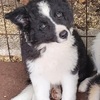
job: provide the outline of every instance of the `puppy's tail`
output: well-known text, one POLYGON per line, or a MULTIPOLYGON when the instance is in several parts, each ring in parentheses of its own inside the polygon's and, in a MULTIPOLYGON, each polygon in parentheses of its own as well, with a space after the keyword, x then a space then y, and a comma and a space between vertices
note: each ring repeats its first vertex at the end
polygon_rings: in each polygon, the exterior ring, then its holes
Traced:
POLYGON ((32 84, 31 84, 27 86, 20 94, 10 100, 34 100, 34 93, 32 84))

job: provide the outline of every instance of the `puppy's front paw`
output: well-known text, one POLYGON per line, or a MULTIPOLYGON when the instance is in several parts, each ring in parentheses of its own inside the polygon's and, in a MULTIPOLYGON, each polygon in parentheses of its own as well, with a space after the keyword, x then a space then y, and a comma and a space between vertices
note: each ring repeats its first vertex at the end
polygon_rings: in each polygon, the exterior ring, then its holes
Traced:
POLYGON ((81 83, 79 86, 78 91, 81 92, 86 92, 88 86, 89 80, 88 78, 86 79, 82 82, 81 83))

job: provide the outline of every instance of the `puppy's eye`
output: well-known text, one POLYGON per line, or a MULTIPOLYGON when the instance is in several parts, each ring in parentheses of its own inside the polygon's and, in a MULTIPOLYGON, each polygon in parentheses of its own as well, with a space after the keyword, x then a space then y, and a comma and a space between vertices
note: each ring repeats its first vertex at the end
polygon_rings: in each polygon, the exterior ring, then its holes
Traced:
POLYGON ((59 11, 57 12, 56 13, 56 17, 59 18, 63 17, 63 13, 59 11))
POLYGON ((47 25, 43 23, 39 26, 40 30, 41 30, 45 29, 47 25))

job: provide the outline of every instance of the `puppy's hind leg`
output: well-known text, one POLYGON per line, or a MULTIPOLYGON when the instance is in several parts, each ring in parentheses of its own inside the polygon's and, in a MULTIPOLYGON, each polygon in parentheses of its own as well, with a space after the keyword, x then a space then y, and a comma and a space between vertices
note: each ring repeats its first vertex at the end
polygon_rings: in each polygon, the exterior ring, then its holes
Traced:
POLYGON ((31 84, 27 86, 20 94, 10 100, 32 100, 33 94, 34 96, 33 90, 33 86, 31 84))

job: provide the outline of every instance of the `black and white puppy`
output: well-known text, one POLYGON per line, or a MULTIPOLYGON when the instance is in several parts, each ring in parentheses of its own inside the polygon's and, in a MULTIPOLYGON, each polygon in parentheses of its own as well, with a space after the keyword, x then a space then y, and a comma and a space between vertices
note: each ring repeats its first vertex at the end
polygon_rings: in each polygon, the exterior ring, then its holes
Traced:
POLYGON ((50 88, 51 85, 61 85, 63 90, 62 95, 62 100, 76 100, 76 94, 78 82, 80 82, 85 79, 85 78, 90 76, 93 70, 93 65, 91 60, 86 54, 86 50, 84 45, 81 39, 76 30, 73 30, 73 14, 71 9, 67 1, 65 0, 33 0, 30 2, 25 6, 16 9, 12 12, 6 14, 5 18, 10 20, 17 25, 18 25, 22 32, 21 37, 22 56, 26 64, 32 84, 27 87, 21 94, 11 100, 50 100, 49 96, 50 88))
POLYGON ((93 42, 92 49, 91 48, 92 52, 91 50, 92 54, 93 60, 96 67, 97 72, 94 76, 87 78, 81 83, 79 87, 79 91, 83 92, 87 92, 87 100, 100 100, 100 34, 99 32, 93 42))

